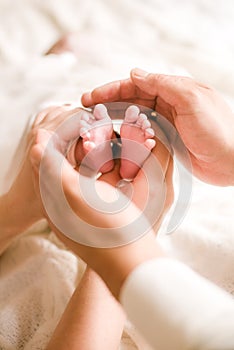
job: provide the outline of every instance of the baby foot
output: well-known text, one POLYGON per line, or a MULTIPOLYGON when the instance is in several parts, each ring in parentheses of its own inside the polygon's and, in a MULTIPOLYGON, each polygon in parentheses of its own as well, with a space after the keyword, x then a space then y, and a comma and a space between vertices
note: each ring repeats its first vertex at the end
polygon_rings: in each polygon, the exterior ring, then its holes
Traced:
POLYGON ((130 180, 134 178, 153 148, 155 146, 156 142, 153 138, 155 134, 153 129, 151 128, 151 124, 146 115, 140 112, 139 108, 135 105, 128 107, 125 113, 125 117, 122 125, 121 126, 120 133, 122 144, 120 174, 123 179, 130 180))
POLYGON ((106 107, 101 104, 99 104, 94 107, 93 114, 85 113, 81 116, 80 127, 80 135, 82 138, 82 142, 78 142, 77 146, 75 150, 75 157, 77 162, 81 162, 84 157, 84 165, 92 169, 100 172, 105 173, 113 169, 114 164, 111 145, 111 140, 113 132, 113 127, 111 119, 108 114, 106 107))

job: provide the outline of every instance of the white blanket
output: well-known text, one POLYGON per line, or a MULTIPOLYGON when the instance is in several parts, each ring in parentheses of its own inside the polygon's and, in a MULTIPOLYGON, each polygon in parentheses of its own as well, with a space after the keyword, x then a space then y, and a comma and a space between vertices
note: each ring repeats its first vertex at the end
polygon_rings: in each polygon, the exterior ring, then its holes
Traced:
MULTIPOLYGON (((0 139, 0 190, 3 194, 7 187, 3 180, 29 115, 37 110, 40 104, 46 101, 73 101, 78 103, 81 93, 98 85, 112 80, 127 77, 130 69, 136 66, 155 72, 190 75, 219 89, 233 106, 234 74, 234 38, 233 34, 234 10, 232 1, 196 0, 189 2, 185 0, 176 1, 170 0, 117 0, 59 0, 23 0, 19 2, 0 0, 0 90, 0 116, 1 120, 0 139), (77 61, 70 55, 42 57, 42 55, 60 35, 69 31, 77 31, 79 57, 77 61)), ((52 233, 48 233, 46 224, 42 223, 30 230, 30 234, 19 238, 0 258, 0 349, 43 349, 47 343, 60 316, 83 272, 83 264, 61 245, 52 233)), ((203 275, 214 281, 234 295, 234 247, 234 188, 219 188, 201 183, 194 179, 192 200, 185 219, 173 234, 165 237, 162 230, 161 239, 168 252, 191 266, 203 275)), ((124 332, 121 349, 135 349, 137 348, 124 332)), ((134 330, 126 326, 127 331, 140 349, 145 349, 134 330)), ((11 171, 10 176, 14 177, 16 171, 11 171)))

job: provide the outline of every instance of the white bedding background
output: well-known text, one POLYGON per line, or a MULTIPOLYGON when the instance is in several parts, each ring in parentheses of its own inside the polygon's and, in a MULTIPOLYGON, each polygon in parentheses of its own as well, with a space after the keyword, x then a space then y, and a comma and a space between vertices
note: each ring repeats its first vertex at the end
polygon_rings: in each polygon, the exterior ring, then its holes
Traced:
MULTIPOLYGON (((0 177, 0 192, 5 192, 4 178, 29 115, 37 110, 42 102, 49 101, 73 101, 79 103, 81 93, 98 85, 112 80, 127 77, 131 68, 137 66, 153 72, 190 75, 217 88, 234 108, 234 9, 232 0, 176 0, 84 0, 24 0, 20 1, 8 0, 0 0, 0 177), (43 53, 65 32, 77 32, 78 60, 69 55, 43 57, 43 53)), ((64 249, 51 233, 46 232, 46 225, 32 229, 31 234, 20 238, 0 257, 0 349, 43 349, 47 342, 71 294, 83 271, 83 266, 71 253, 64 249)), ((193 196, 186 216, 183 222, 172 235, 166 237, 162 235, 162 240, 167 250, 174 256, 187 263, 203 275, 214 281, 234 295, 234 188, 220 188, 201 183, 194 179, 193 196)), ((136 345, 124 334, 121 349, 137 349, 136 345)), ((135 331, 131 330, 132 337, 138 345, 139 349, 147 349, 138 339, 135 331)), ((11 177, 15 176, 15 172, 11 170, 11 177)))

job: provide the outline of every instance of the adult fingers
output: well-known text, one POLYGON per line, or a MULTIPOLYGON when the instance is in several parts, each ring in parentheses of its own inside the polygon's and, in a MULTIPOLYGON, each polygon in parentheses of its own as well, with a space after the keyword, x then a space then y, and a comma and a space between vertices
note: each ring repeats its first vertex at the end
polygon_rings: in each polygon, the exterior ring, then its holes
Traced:
MULTIPOLYGON (((51 121, 59 116, 64 112, 72 110, 74 107, 66 105, 61 105, 63 106, 58 106, 54 108, 52 108, 47 110, 47 113, 44 113, 44 117, 41 119, 40 124, 50 123, 51 121)), ((43 115, 43 110, 42 113, 43 115)))
POLYGON ((43 205, 49 217, 51 213, 56 215, 51 215, 51 220, 56 219, 63 211, 66 201, 64 201, 64 194, 68 197, 69 201, 74 201, 77 197, 77 178, 78 174, 72 167, 64 157, 62 153, 55 147, 52 141, 53 134, 47 130, 43 129, 38 129, 37 133, 34 140, 34 144, 31 149, 30 154, 30 159, 34 169, 34 173, 38 174, 36 180, 38 183, 38 190, 42 198, 43 205), (52 208, 58 208, 54 211, 52 208))
POLYGON ((153 149, 150 155, 146 160, 142 167, 135 178, 138 182, 142 175, 143 177, 143 173, 147 174, 151 178, 152 169, 154 168, 154 164, 155 162, 159 162, 159 164, 162 170, 162 174, 164 178, 165 176, 170 156, 171 147, 169 142, 167 138, 161 128, 156 124, 155 125, 156 145, 153 149))
POLYGON ((120 80, 109 83, 104 85, 100 87, 95 88, 92 92, 88 92, 83 94, 81 100, 83 105, 87 107, 99 103, 111 102, 115 101, 119 101, 123 99, 128 99, 131 95, 131 98, 134 94, 135 87, 131 80, 129 79, 125 79, 127 80, 120 80))
POLYGON ((88 107, 98 103, 112 102, 121 101, 126 101, 140 104, 146 101, 151 101, 146 105, 152 104, 152 96, 147 93, 140 91, 132 81, 131 79, 126 79, 124 80, 120 80, 109 83, 95 89, 91 92, 84 93, 81 99, 84 106, 88 107))
POLYGON ((57 109, 57 106, 50 106, 42 110, 38 113, 36 115, 33 122, 32 127, 34 127, 40 124, 41 121, 45 118, 47 114, 56 109, 57 109))
POLYGON ((194 97, 196 97, 197 90, 201 87, 201 84, 197 84, 192 78, 180 76, 174 76, 159 74, 148 73, 137 68, 131 71, 131 78, 134 84, 140 89, 146 93, 157 96, 164 100, 168 104, 177 108, 183 108, 185 103, 187 108, 189 102, 191 105, 191 101, 194 101, 194 97))
POLYGON ((166 191, 164 204, 160 215, 158 219, 153 223, 153 228, 155 233, 157 234, 157 233, 160 228, 165 216, 173 203, 174 199, 174 195, 173 178, 173 172, 174 166, 173 159, 171 156, 170 158, 164 183, 165 187, 165 191, 166 191))
POLYGON ((164 209, 165 213, 169 210, 174 200, 174 195, 173 178, 174 164, 173 159, 174 158, 170 157, 165 178, 165 180, 167 191, 165 204, 165 208, 164 209))
POLYGON ((157 144, 144 164, 133 181, 134 189, 134 199, 138 207, 143 211, 145 215, 148 219, 152 226, 157 222, 159 218, 162 214, 165 205, 167 193, 167 189, 165 181, 166 174, 170 163, 171 155, 167 149, 161 141, 157 140, 157 144))

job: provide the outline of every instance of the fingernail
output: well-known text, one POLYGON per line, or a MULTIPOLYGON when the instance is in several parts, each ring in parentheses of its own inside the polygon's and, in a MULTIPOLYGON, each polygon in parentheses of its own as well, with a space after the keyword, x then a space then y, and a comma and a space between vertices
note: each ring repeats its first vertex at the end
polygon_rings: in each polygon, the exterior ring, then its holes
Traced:
POLYGON ((82 104, 86 107, 88 107, 92 104, 91 100, 92 102, 92 95, 90 91, 86 91, 88 92, 83 93, 81 97, 81 100, 82 104))
POLYGON ((134 68, 132 72, 134 76, 144 78, 142 77, 146 77, 148 74, 149 73, 139 68, 134 68))

